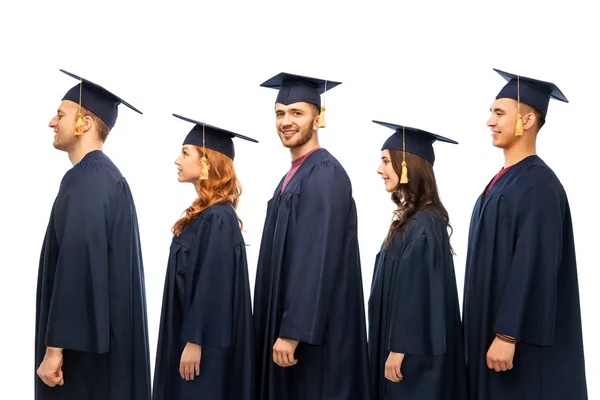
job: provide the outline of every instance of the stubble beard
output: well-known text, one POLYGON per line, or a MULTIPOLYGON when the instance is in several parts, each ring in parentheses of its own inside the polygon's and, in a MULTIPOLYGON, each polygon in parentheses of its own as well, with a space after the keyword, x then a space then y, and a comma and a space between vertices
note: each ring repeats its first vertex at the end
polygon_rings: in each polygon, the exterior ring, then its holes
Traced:
POLYGON ((303 130, 305 131, 300 131, 296 133, 293 137, 289 139, 285 139, 285 137, 280 132, 280 136, 283 146, 290 149, 301 147, 307 143, 311 140, 313 135, 312 131, 308 130, 303 130))

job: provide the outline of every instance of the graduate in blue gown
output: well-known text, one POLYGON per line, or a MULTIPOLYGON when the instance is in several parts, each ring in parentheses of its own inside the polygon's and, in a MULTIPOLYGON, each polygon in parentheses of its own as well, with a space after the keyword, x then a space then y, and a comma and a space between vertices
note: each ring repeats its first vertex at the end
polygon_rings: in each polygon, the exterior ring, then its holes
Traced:
POLYGON ((566 97, 555 84, 495 70, 508 81, 490 107, 491 115, 487 123, 492 132, 492 145, 503 149, 505 161, 502 169, 483 190, 475 205, 471 220, 464 290, 463 319, 470 400, 486 400, 504 399, 521 400, 587 399, 587 395, 577 273, 572 223, 567 196, 559 180, 552 170, 536 153, 536 137, 545 120, 550 97, 567 103, 566 97))
POLYGON ((448 214, 439 197, 433 167, 435 158, 432 142, 439 141, 457 144, 453 140, 418 129, 377 121, 373 121, 396 131, 384 143, 381 154, 382 163, 377 171, 384 181, 385 190, 392 194, 392 201, 397 205, 388 233, 376 258, 369 305, 369 345, 370 367, 374 393, 373 399, 384 400, 466 400, 466 383, 460 314, 452 251, 448 231, 450 227, 448 214))
POLYGON ((53 206, 42 249, 38 277, 36 312, 35 359, 38 376, 35 381, 35 396, 36 400, 63 399, 112 400, 150 400, 150 372, 144 276, 136 211, 129 185, 112 161, 102 151, 102 145, 116 121, 118 105, 122 103, 135 111, 140 112, 104 88, 70 73, 63 71, 81 82, 66 93, 56 115, 48 125, 55 131, 54 148, 68 153, 73 166, 65 175, 53 206))
POLYGON ((319 147, 317 131, 324 123, 320 94, 340 83, 281 73, 261 85, 279 90, 275 106, 276 127, 283 145, 291 150, 292 168, 281 180, 268 204, 259 257, 254 298, 254 317, 257 358, 257 400, 323 399, 338 400, 369 400, 368 366, 364 304, 357 232, 357 216, 350 180, 341 164, 326 150, 319 147))
POLYGON ((241 222, 236 214, 241 188, 234 169, 234 137, 256 142, 250 138, 191 119, 174 114, 178 118, 195 124, 185 139, 180 155, 176 160, 179 182, 193 183, 198 196, 174 225, 165 281, 152 399, 159 400, 209 399, 214 400, 254 400, 254 362, 251 300, 245 246, 241 231, 241 222))

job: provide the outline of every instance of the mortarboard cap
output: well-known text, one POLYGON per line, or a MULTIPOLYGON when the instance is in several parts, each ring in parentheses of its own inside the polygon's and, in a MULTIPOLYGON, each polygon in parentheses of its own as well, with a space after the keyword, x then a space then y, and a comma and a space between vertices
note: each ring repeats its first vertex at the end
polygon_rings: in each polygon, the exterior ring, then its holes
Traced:
POLYGON ((496 97, 496 99, 503 98, 510 98, 527 104, 536 109, 546 116, 549 102, 551 98, 564 102, 568 102, 568 100, 559 88, 553 83, 534 79, 517 75, 496 69, 493 70, 500 74, 508 83, 502 89, 496 97))
POLYGON ((205 147, 219 152, 229 157, 233 160, 235 155, 234 145, 232 139, 235 137, 257 143, 258 141, 249 137, 216 127, 212 125, 208 124, 176 114, 171 114, 174 116, 185 121, 193 123, 195 125, 185 138, 183 145, 195 145, 201 147, 205 147))
MULTIPOLYGON (((80 81, 81 82, 69 90, 64 96, 62 100, 68 100, 74 102, 87 109, 93 113, 106 123, 110 130, 115 124, 118 114, 118 105, 122 103, 136 112, 142 115, 142 112, 104 88, 86 79, 61 69, 60 71, 80 81)), ((79 121, 78 117, 78 126, 81 122, 79 121)))
POLYGON ((458 145, 458 142, 448 138, 422 130, 414 128, 385 122, 373 120, 373 122, 396 131, 389 137, 382 146, 381 150, 398 150, 403 151, 402 174, 401 172, 400 183, 404 184, 408 183, 408 178, 407 165, 404 159, 404 151, 421 157, 427 160, 433 165, 435 160, 435 156, 432 144, 436 141, 440 141, 458 145))
POLYGON ((396 130, 385 142, 381 150, 388 149, 399 150, 403 150, 421 157, 434 164, 435 156, 432 144, 436 141, 440 141, 454 144, 458 144, 458 142, 442 136, 418 129, 410 127, 373 120, 373 122, 391 129, 396 130))
POLYGON ((341 84, 341 82, 331 81, 315 78, 291 74, 282 72, 262 83, 260 86, 279 90, 276 102, 286 105, 298 102, 305 102, 313 104, 321 109, 321 114, 320 127, 325 127, 324 114, 325 109, 324 102, 322 107, 320 95, 333 88, 341 84))

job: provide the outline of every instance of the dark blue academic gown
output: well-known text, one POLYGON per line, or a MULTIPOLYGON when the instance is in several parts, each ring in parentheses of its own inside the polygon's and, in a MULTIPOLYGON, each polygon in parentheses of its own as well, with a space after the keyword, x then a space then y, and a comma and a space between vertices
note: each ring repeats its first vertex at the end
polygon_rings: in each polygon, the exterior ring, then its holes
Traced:
POLYGON ((152 398, 156 400, 178 400, 199 399, 222 400, 250 400, 254 398, 254 366, 251 303, 245 246, 235 211, 229 203, 220 203, 206 209, 177 237, 173 237, 170 251, 165 283, 152 398), (180 358, 187 342, 202 346, 200 372, 193 381, 185 381, 179 374, 180 358))
POLYGON ((406 232, 403 227, 396 235, 390 250, 382 248, 376 259, 369 305, 369 354, 374 393, 373 399, 384 400, 462 400, 467 398, 467 393, 460 314, 453 260, 445 222, 433 208, 429 207, 414 214, 406 232), (390 352, 405 353, 401 368, 403 380, 397 383, 385 379, 385 364, 390 352))
POLYGON ((109 158, 99 150, 89 153, 64 176, 52 210, 42 249, 37 286, 35 368, 43 361, 47 346, 64 348, 63 359, 64 385, 50 388, 35 376, 35 398, 39 400, 59 399, 114 400, 150 400, 150 372, 144 278, 137 219, 133 198, 127 182, 109 158))
POLYGON ((537 156, 530 156, 510 168, 495 184, 487 196, 482 193, 475 206, 471 221, 465 280, 463 320, 470 400, 486 400, 504 399, 519 400, 576 400, 587 399, 578 286, 573 234, 570 210, 565 191, 551 169, 537 156), (497 332, 518 339, 512 371, 496 372, 487 368, 485 356, 497 332))
POLYGON ((349 179, 342 166, 330 153, 323 149, 310 154, 290 181, 282 195, 283 178, 269 202, 259 255, 254 302, 255 335, 257 346, 257 400, 325 399, 332 400, 369 400, 368 363, 362 282, 357 235, 357 216, 349 179), (295 366, 281 368, 272 361, 272 348, 278 337, 300 341, 294 355, 298 362, 295 366))

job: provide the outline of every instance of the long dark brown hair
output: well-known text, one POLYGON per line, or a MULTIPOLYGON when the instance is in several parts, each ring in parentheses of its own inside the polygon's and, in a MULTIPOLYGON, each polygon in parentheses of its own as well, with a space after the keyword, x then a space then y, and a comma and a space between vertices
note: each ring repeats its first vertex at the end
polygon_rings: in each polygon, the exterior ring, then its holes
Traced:
MULTIPOLYGON (((448 214, 439 197, 437 185, 433 169, 433 165, 422 157, 406 152, 405 157, 408 169, 408 184, 400 184, 392 194, 391 199, 397 206, 384 246, 385 249, 390 249, 397 233, 400 231, 404 238, 415 212, 426 209, 438 212, 449 230, 449 236, 452 236, 452 228, 450 224, 448 214)), ((392 166, 399 178, 401 176, 401 172, 403 157, 402 151, 398 150, 389 150, 392 166)), ((452 246, 450 247, 453 254, 452 246)))
MULTIPOLYGON (((190 225, 202 212, 212 205, 223 202, 229 202, 236 210, 242 191, 241 185, 237 177, 232 159, 222 153, 209 149, 205 149, 208 163, 210 167, 208 179, 201 182, 199 195, 194 201, 185 211, 180 219, 173 226, 172 231, 175 236, 180 236, 183 229, 190 225)), ((194 146, 200 155, 202 154, 202 147, 194 146)), ((238 215, 238 221, 242 230, 243 224, 238 215)))

